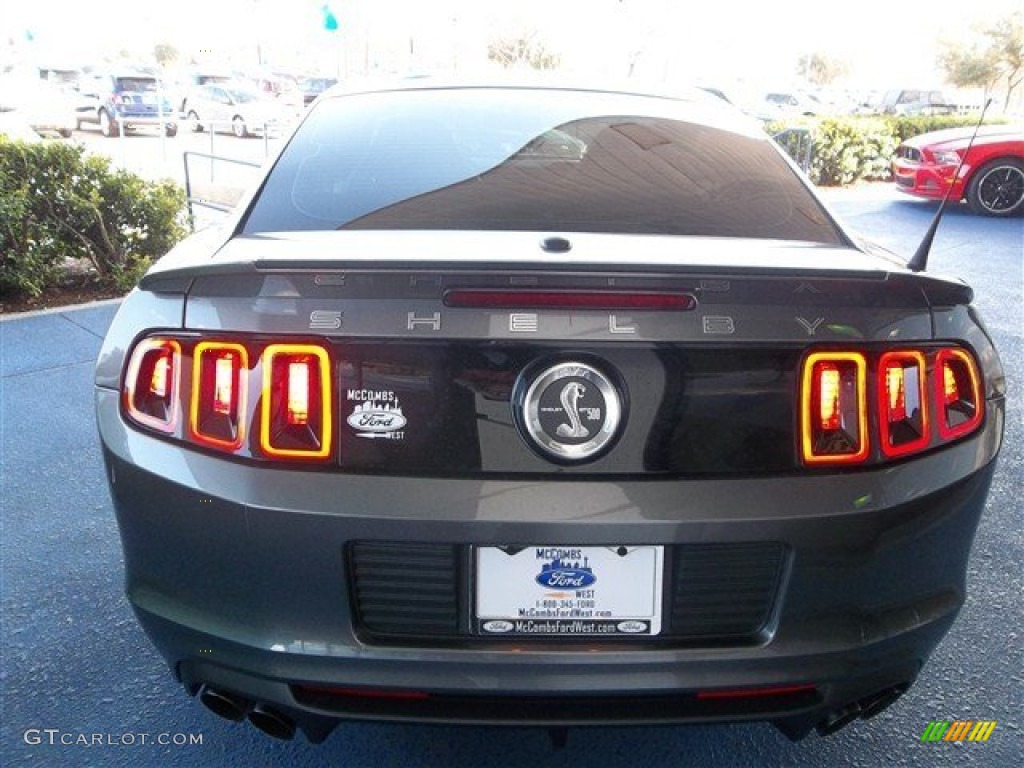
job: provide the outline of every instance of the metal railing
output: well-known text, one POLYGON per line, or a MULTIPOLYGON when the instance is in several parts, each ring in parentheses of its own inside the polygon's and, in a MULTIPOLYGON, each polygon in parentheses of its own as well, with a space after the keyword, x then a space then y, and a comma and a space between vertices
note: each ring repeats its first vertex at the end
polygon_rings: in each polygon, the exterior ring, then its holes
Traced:
POLYGON ((789 128, 774 134, 773 138, 805 173, 809 172, 811 164, 813 145, 811 130, 805 128, 789 128))
MULTIPOLYGON (((196 130, 193 122, 189 120, 186 114, 182 114, 178 119, 179 129, 196 133, 206 132, 209 137, 209 151, 210 155, 215 155, 215 136, 218 132, 227 135, 231 135, 238 138, 242 138, 235 133, 233 121, 219 120, 200 121, 201 130, 196 130), (217 126, 223 126, 223 130, 217 130, 217 126)), ((271 132, 281 133, 283 127, 276 124, 272 125, 265 122, 256 127, 246 126, 246 136, 259 136, 262 140, 264 152, 264 157, 268 157, 270 153, 269 141, 271 132)))
MULTIPOLYGON (((194 206, 198 206, 224 213, 230 212, 233 208, 239 194, 233 202, 220 202, 209 196, 198 197, 193 194, 194 190, 190 165, 190 158, 200 158, 208 161, 210 165, 210 183, 215 182, 215 175, 214 164, 218 162, 227 163, 232 165, 259 169, 263 164, 199 152, 186 151, 182 153, 184 167, 186 202, 190 230, 195 231, 195 217, 194 206)), ((244 186, 224 188, 241 190, 244 186)))

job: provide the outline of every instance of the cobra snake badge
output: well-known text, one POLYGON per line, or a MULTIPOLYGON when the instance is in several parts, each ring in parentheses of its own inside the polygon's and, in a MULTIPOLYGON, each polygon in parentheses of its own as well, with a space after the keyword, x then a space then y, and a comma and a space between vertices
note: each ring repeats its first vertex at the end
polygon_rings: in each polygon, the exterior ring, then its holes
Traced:
POLYGON ((585 394, 586 390, 584 386, 577 382, 570 382, 563 389, 560 395, 560 401, 569 419, 570 424, 562 424, 557 427, 556 433, 559 437, 580 438, 588 437, 590 433, 588 429, 583 426, 579 416, 577 401, 585 394))

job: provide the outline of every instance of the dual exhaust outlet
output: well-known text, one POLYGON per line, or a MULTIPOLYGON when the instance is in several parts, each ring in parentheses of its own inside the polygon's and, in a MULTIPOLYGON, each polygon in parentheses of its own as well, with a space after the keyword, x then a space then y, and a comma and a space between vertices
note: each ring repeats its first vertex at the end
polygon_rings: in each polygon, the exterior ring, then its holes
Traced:
POLYGON ((296 724, 291 718, 267 704, 251 702, 234 694, 210 687, 204 683, 199 690, 198 697, 201 703, 215 714, 229 721, 240 722, 246 719, 256 728, 265 734, 280 740, 290 740, 295 736, 296 724))
POLYGON ((816 725, 816 729, 821 736, 828 736, 838 731, 858 719, 869 719, 885 710, 907 690, 908 685, 902 684, 880 691, 859 701, 850 704, 829 714, 827 718, 816 725))

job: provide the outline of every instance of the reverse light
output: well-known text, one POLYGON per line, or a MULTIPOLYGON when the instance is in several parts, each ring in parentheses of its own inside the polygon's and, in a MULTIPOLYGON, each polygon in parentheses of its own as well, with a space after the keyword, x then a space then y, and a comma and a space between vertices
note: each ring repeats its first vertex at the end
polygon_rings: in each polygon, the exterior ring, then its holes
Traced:
POLYGON ((332 393, 330 360, 326 350, 318 345, 294 344, 272 344, 265 349, 262 358, 263 376, 260 436, 260 447, 267 457, 324 459, 330 454, 332 430, 332 393))
POLYGON ((940 350, 935 359, 936 372, 935 381, 939 431, 942 438, 948 440, 970 433, 980 425, 983 415, 983 401, 981 393, 980 376, 973 358, 965 350, 953 348, 940 350))
POLYGON ((199 443, 231 451, 239 449, 244 442, 245 430, 248 363, 248 353, 245 347, 237 343, 219 342, 200 342, 193 351, 193 370, 189 425, 190 436, 199 443))
POLYGON ((178 384, 180 371, 181 347, 177 341, 159 338, 150 338, 142 341, 135 349, 130 360, 126 375, 124 389, 124 406, 130 418, 141 424, 169 434, 177 428, 178 416, 178 384))
POLYGON ((289 425, 307 425, 309 420, 310 398, 309 384, 310 374, 310 360, 305 360, 298 362, 289 362, 287 366, 287 409, 286 420, 289 425))
POLYGON ((878 366, 878 403, 881 447, 886 456, 893 457, 903 455, 924 449, 930 441, 930 425, 926 386, 926 365, 924 355, 916 351, 895 351, 882 354, 878 366))
POLYGON ((810 464, 845 464, 862 462, 867 458, 869 451, 867 422, 866 383, 867 362, 864 355, 856 352, 830 352, 811 354, 804 363, 801 392, 801 449, 804 462, 810 464))

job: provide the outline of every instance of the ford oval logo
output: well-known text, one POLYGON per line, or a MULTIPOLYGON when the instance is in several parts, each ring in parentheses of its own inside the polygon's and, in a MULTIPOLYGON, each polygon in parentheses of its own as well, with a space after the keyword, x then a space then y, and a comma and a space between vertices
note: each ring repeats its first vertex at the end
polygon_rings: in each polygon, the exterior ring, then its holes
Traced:
POLYGON ((352 413, 347 419, 347 423, 355 429, 366 432, 381 433, 398 431, 405 427, 408 422, 400 410, 369 409, 359 410, 352 413))
POLYGON ((632 634, 647 632, 648 626, 646 622, 634 620, 628 620, 619 623, 617 627, 620 632, 632 634))
POLYGON ((482 627, 486 632, 495 633, 506 633, 512 631, 514 625, 510 622, 503 620, 492 620, 484 623, 482 627))
POLYGON ((586 588, 596 583, 596 577, 589 569, 579 568, 555 567, 544 571, 536 577, 537 584, 550 589, 564 589, 577 590, 586 588))

